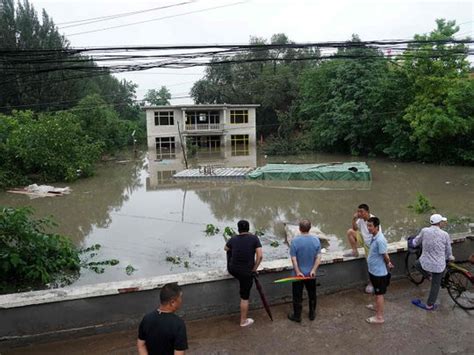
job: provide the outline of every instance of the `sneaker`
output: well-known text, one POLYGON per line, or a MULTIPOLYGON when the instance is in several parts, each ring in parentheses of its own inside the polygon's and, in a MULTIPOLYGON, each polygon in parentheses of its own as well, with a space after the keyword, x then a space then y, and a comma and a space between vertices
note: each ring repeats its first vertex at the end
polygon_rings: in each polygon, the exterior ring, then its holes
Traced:
POLYGON ((301 322, 301 318, 297 318, 294 314, 290 313, 289 315, 288 313, 288 319, 294 322, 300 323, 301 322))
POLYGON ((251 318, 247 318, 244 323, 240 324, 241 327, 246 327, 252 325, 254 322, 255 321, 251 318))

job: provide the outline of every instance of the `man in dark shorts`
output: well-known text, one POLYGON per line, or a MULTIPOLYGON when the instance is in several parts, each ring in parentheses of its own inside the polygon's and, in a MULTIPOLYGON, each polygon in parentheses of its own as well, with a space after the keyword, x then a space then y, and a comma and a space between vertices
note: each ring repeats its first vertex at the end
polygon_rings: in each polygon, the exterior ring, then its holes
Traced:
POLYGON ((366 319, 367 322, 373 324, 380 324, 384 323, 384 295, 389 284, 390 280, 390 274, 387 269, 393 269, 393 265, 387 252, 387 242, 384 236, 380 230, 380 220, 376 217, 370 217, 367 221, 367 228, 372 236, 369 252, 367 260, 368 265, 369 277, 374 289, 375 299, 376 299, 375 306, 372 304, 366 305, 367 308, 376 312, 375 316, 366 319))
POLYGON ((249 233, 249 222, 245 220, 240 220, 237 225, 239 234, 234 236, 228 240, 224 249, 228 254, 228 272, 239 281, 240 287, 240 326, 245 327, 254 323, 253 318, 247 318, 250 292, 253 282, 253 273, 255 273, 263 258, 262 246, 257 236, 249 233))
POLYGON ((174 313, 181 307, 182 301, 182 289, 175 283, 170 284, 166 284, 161 288, 160 295, 160 305, 158 309, 145 315, 139 326, 137 345, 139 355, 156 354, 162 355, 169 354, 179 355, 184 354, 188 347, 187 340, 186 327, 184 321, 174 313))

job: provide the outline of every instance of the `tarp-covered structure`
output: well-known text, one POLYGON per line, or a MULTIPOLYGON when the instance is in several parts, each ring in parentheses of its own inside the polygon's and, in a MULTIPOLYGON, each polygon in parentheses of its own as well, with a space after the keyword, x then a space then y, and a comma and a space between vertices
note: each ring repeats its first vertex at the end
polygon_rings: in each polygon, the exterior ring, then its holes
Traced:
POLYGON ((255 170, 247 175, 247 179, 260 180, 317 180, 350 181, 371 181, 371 171, 365 162, 346 162, 344 163, 331 163, 309 164, 268 164, 255 170))

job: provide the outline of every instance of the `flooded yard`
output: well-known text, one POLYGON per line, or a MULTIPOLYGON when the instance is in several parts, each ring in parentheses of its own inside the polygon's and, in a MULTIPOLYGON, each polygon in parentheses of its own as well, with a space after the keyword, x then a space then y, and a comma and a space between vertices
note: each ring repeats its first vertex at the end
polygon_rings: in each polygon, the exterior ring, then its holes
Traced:
POLYGON ((288 257, 288 249, 285 243, 284 222, 296 223, 299 218, 309 218, 331 241, 330 250, 346 249, 345 232, 350 226, 351 218, 358 204, 367 202, 374 214, 380 217, 385 235, 389 241, 399 240, 427 224, 427 215, 418 215, 407 206, 414 202, 418 192, 422 192, 441 213, 453 221, 462 217, 474 218, 474 167, 455 167, 395 162, 383 159, 366 159, 358 157, 322 154, 275 157, 266 157, 252 147, 247 155, 236 155, 231 151, 198 153, 198 157, 190 160, 189 166, 209 165, 231 167, 254 167, 272 163, 307 163, 365 161, 372 171, 372 182, 270 181, 227 180, 203 181, 178 181, 171 178, 174 173, 182 170, 185 166, 181 158, 156 160, 154 153, 144 153, 136 160, 129 158, 123 161, 112 161, 101 165, 94 177, 69 184, 73 191, 70 195, 29 200, 28 196, 0 193, 0 206, 33 206, 37 216, 52 215, 59 225, 56 231, 70 236, 78 246, 85 247, 97 243, 102 245, 98 259, 116 258, 120 261, 119 265, 108 268, 104 274, 97 274, 84 269, 76 285, 138 278, 196 270, 225 267, 224 238, 222 234, 226 226, 234 228, 238 219, 249 219, 252 230, 266 231, 261 238, 266 260, 288 257), (208 223, 220 228, 220 232, 213 236, 206 236, 205 230, 208 223), (124 271, 129 264, 136 269, 130 276, 124 271))

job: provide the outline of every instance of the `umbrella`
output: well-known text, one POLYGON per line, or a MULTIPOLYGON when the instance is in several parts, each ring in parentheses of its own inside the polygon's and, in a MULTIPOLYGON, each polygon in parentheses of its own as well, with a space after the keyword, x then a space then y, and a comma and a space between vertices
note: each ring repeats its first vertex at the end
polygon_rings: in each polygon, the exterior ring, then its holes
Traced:
POLYGON ((273 322, 273 319, 269 304, 268 303, 262 287, 258 279, 256 274, 254 274, 253 277, 255 281, 255 284, 261 299, 263 305, 268 315, 273 322))
POLYGON ((293 277, 288 277, 280 279, 273 281, 275 283, 284 283, 301 281, 314 279, 314 277, 310 277, 292 276, 293 277))

